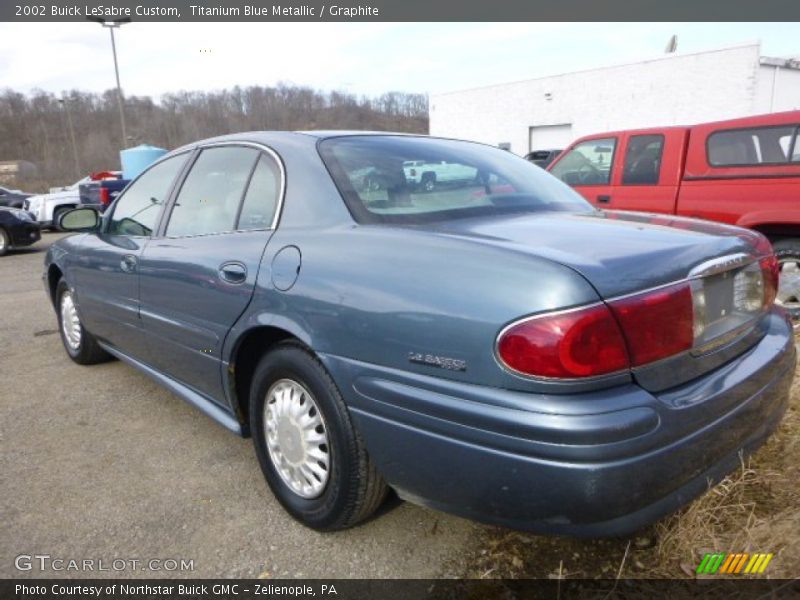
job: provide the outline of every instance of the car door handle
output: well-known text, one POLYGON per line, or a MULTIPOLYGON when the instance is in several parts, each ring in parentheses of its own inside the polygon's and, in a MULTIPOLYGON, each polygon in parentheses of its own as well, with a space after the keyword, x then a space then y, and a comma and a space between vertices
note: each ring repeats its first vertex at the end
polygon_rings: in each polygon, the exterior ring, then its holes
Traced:
POLYGON ((219 278, 227 282, 234 284, 241 284, 247 279, 247 270, 244 264, 237 262, 228 262, 222 264, 219 268, 219 278))
POLYGON ((138 262, 136 257, 132 255, 124 255, 120 262, 120 267, 122 271, 130 273, 135 272, 136 268, 138 262))
POLYGON ((611 196, 609 195, 598 195, 597 198, 598 203, 602 203, 607 204, 611 202, 611 196))

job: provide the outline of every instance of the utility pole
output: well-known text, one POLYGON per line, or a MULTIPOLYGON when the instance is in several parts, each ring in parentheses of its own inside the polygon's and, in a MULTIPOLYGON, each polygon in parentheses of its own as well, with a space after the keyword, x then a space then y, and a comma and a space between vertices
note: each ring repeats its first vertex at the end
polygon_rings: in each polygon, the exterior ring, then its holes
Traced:
POLYGON ((114 30, 123 25, 131 22, 130 17, 112 20, 108 20, 98 17, 89 16, 87 19, 101 24, 101 26, 110 30, 111 42, 114 64, 117 88, 117 97, 119 109, 122 134, 122 143, 123 149, 127 144, 127 137, 124 107, 124 100, 120 80, 117 57, 114 30))
POLYGON ((77 148, 74 130, 74 128, 69 105, 69 98, 62 95, 62 98, 58 100, 64 107, 66 112, 69 132, 72 148, 74 163, 77 177, 80 177, 81 173, 77 148))

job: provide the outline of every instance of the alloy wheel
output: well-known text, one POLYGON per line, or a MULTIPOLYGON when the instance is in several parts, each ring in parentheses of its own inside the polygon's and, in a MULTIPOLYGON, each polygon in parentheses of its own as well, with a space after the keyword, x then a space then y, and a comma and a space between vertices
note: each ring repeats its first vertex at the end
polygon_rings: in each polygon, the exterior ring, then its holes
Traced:
POLYGON ((795 312, 800 310, 800 261, 795 257, 788 256, 779 260, 780 273, 779 280, 779 285, 776 298, 776 302, 788 310, 795 312))

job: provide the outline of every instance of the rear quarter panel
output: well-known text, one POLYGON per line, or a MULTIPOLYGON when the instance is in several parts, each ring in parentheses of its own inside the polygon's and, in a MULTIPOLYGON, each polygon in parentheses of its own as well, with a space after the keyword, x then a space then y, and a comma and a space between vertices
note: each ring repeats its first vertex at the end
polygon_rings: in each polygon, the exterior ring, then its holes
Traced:
POLYGON ((279 229, 270 241, 251 308, 236 328, 241 333, 254 326, 269 325, 288 330, 318 352, 401 370, 472 383, 530 390, 527 380, 509 374, 497 364, 493 353, 496 336, 505 324, 528 314, 595 302, 599 296, 583 277, 568 268, 548 261, 451 237, 405 229, 377 226, 341 226, 322 229, 279 229), (286 292, 277 290, 271 280, 273 269, 265 268, 280 249, 290 245, 300 248, 302 264, 296 283, 286 292), (409 352, 465 361, 466 370, 449 370, 409 361, 409 352))

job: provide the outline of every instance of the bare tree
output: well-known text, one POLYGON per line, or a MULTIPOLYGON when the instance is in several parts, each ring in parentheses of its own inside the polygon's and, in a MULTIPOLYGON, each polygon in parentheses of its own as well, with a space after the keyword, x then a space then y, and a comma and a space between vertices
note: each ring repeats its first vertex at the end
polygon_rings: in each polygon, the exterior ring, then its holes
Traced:
POLYGON ((119 130, 115 90, 97 94, 74 90, 58 95, 38 90, 26 95, 7 89, 0 93, 0 160, 27 160, 38 165, 38 176, 23 183, 32 191, 44 191, 47 187, 69 184, 86 174, 76 172, 66 120, 66 108, 72 120, 79 164, 91 171, 119 168, 119 152, 121 148, 146 143, 170 149, 198 139, 240 131, 262 130, 345 129, 428 133, 428 99, 426 95, 390 91, 376 98, 361 97, 341 91, 323 92, 312 88, 281 83, 275 86, 236 87, 214 92, 186 91, 165 94, 158 103, 148 96, 129 96, 125 100, 129 139, 123 145, 119 130))

